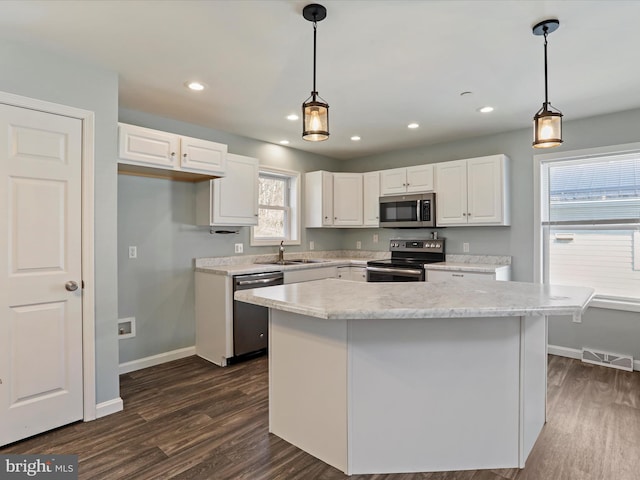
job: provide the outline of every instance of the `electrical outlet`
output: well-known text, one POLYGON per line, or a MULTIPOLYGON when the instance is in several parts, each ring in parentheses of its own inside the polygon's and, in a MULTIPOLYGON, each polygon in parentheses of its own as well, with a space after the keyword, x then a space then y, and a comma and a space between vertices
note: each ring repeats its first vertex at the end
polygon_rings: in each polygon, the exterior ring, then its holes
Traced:
POLYGON ((137 258, 137 247, 135 246, 129 246, 128 249, 128 254, 130 259, 134 259, 137 258))
POLYGON ((463 243, 463 251, 464 253, 468 253, 470 251, 470 247, 468 242, 464 242, 466 243, 463 243))
POLYGON ((379 238, 378 234, 373 234, 373 243, 378 243, 379 239, 379 238))
POLYGON ((314 241, 309 241, 309 248, 310 250, 314 250, 315 246, 315 245, 314 241))
POLYGON ((235 246, 235 253, 243 253, 243 244, 241 243, 236 243, 235 246))
POLYGON ((362 246, 361 241, 357 241, 356 244, 356 249, 361 249, 362 246))

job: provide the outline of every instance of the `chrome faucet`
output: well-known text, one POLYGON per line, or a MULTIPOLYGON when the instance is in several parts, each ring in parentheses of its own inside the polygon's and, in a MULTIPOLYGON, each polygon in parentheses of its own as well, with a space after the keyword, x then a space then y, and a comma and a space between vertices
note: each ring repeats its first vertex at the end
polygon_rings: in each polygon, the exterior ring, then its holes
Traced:
POLYGON ((279 249, 278 258, 278 262, 280 263, 284 263, 284 252, 285 250, 283 245, 283 241, 281 241, 279 249))

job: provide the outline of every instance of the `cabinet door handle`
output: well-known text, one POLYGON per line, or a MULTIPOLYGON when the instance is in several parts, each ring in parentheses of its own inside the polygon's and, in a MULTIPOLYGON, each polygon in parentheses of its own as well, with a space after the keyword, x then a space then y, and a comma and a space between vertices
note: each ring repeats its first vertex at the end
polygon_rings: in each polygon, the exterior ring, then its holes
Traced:
POLYGON ((469 216, 471 216, 471 213, 469 212, 466 214, 469 216))
POLYGON ((463 212, 463 216, 466 216, 468 214, 464 213, 463 212))
POLYGON ((453 277, 464 277, 464 274, 452 274, 453 277))
POLYGON ((183 156, 185 158, 187 158, 187 153, 184 153, 183 156))

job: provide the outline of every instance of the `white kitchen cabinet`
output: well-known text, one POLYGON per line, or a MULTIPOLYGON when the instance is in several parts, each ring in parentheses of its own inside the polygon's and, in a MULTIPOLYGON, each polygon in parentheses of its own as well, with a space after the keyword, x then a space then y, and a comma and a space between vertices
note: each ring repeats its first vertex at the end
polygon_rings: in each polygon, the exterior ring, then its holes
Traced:
POLYGON ((180 153, 181 151, 180 164, 181 168, 186 171, 205 172, 215 174, 224 175, 226 170, 227 153, 227 145, 209 141, 188 137, 181 137, 180 142, 180 153))
POLYGON ((337 278, 347 280, 365 282, 367 277, 366 272, 366 267, 362 266, 343 266, 337 268, 337 278))
POLYGON ((369 172, 363 174, 363 226, 379 227, 379 208, 380 186, 380 172, 369 172))
POLYGON ((337 267, 332 266, 330 267, 312 267, 304 269, 288 270, 284 270, 284 284, 304 282, 329 278, 337 278, 338 274, 337 267))
POLYGON ((196 328, 195 343, 197 355, 219 366, 227 366, 227 360, 233 356, 233 277, 201 272, 195 272, 195 310, 196 328))
POLYGON ((509 166, 509 159, 504 154, 440 163, 435 165, 435 171, 437 188, 436 207, 436 225, 441 226, 482 225, 510 225, 509 190, 508 186, 509 166))
POLYGON ((226 226, 258 225, 258 188, 259 160, 254 158, 232 154, 227 154, 226 177, 196 184, 196 221, 197 225, 226 226))
POLYGON ((307 228, 330 227, 350 227, 363 225, 363 173, 334 173, 323 171, 305 173, 305 224, 307 228))
POLYGON ((226 169, 227 145, 209 141, 182 136, 176 134, 120 123, 119 128, 119 172, 124 173, 196 181, 211 178, 224 176, 226 169))
POLYGON ((434 167, 432 163, 427 165, 421 165, 403 168, 384 170, 380 172, 381 195, 393 195, 406 193, 429 192, 434 190, 434 167))
POLYGON ((333 211, 334 215, 333 222, 334 226, 363 226, 363 174, 359 173, 333 173, 333 211))
POLYGON ((479 279, 505 281, 510 281, 510 266, 497 266, 494 271, 488 272, 467 271, 458 269, 454 270, 431 270, 427 267, 426 272, 427 282, 434 282, 452 280, 460 280, 479 279))
POLYGON ((325 171, 310 172, 305 174, 305 224, 307 228, 327 227, 333 225, 333 173, 325 171))

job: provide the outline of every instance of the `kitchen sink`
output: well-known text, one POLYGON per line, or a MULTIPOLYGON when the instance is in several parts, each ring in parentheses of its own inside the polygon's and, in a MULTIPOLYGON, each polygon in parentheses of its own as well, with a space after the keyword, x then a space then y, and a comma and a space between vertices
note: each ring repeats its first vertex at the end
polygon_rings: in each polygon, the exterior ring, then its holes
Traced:
POLYGON ((328 260, 310 259, 294 259, 292 260, 277 261, 265 262, 256 262, 257 264, 272 265, 296 265, 308 263, 323 263, 328 260))
POLYGON ((328 261, 329 260, 313 259, 297 259, 293 260, 288 260, 295 263, 324 263, 328 261))

